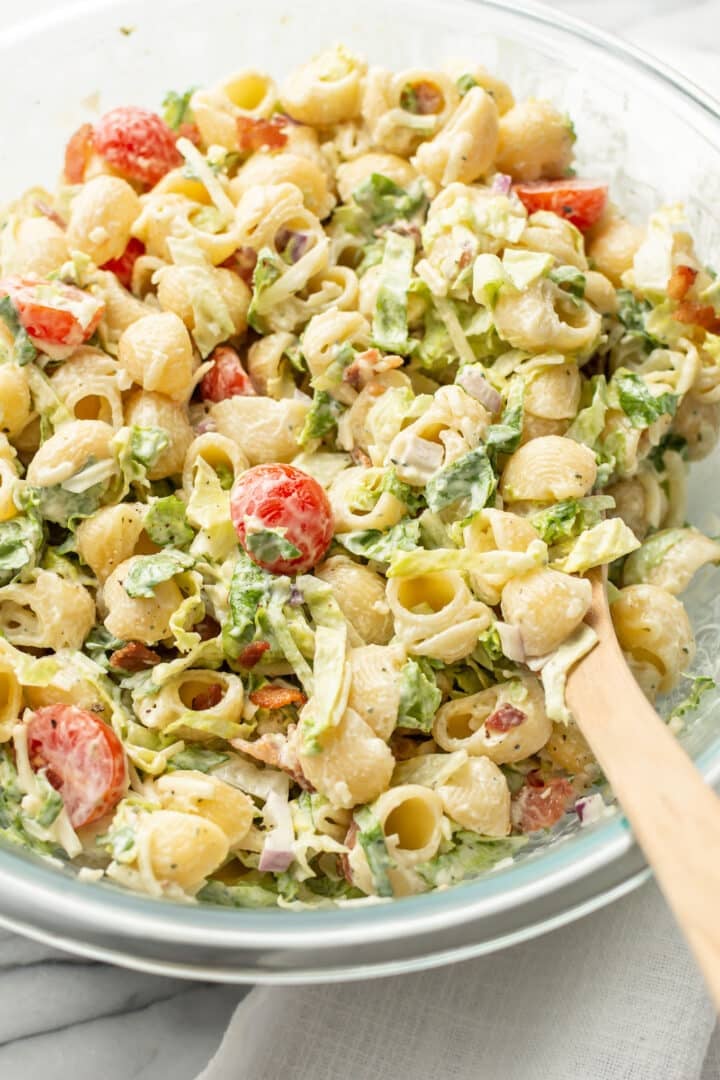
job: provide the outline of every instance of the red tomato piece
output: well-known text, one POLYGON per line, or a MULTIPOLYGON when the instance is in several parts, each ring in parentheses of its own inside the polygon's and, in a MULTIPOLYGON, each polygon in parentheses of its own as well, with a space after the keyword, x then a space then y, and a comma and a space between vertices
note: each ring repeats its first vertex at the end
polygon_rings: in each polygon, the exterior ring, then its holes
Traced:
POLYGON ((122 744, 112 728, 91 712, 72 706, 58 704, 39 708, 28 724, 28 748, 31 765, 36 770, 46 767, 48 780, 60 793, 73 827, 78 828, 97 820, 109 813, 124 795, 127 787, 127 773, 125 753, 122 744))
POLYGON ((231 493, 231 517, 241 545, 256 564, 273 573, 294 575, 306 572, 318 563, 328 548, 334 532, 332 511, 324 490, 316 480, 299 469, 287 464, 262 464, 249 469, 239 477, 231 493))
POLYGON ((111 166, 130 179, 153 186, 168 172, 182 163, 182 158, 176 146, 176 136, 160 116, 149 110, 134 106, 122 106, 109 111, 97 123, 94 130, 94 148, 111 166))
POLYGON ((700 327, 711 333, 716 334, 720 333, 720 318, 712 305, 704 305, 688 300, 684 300, 673 313, 673 318, 681 323, 700 327))
POLYGON ((287 117, 278 115, 268 119, 239 116, 236 121, 239 147, 242 152, 248 151, 253 152, 264 148, 272 150, 281 149, 287 144, 287 136, 284 130, 288 123, 287 117))
POLYGON ((563 817, 575 795, 573 788, 567 779, 560 777, 550 777, 542 787, 528 785, 522 788, 516 800, 512 817, 522 832, 531 832, 550 827, 563 817))
POLYGON ((608 192, 607 185, 597 181, 570 178, 547 181, 542 180, 533 182, 519 183, 513 185, 513 189, 529 213, 542 210, 552 212, 566 219, 582 231, 588 230, 600 217, 607 202, 608 192))
POLYGON ((193 122, 185 122, 180 124, 176 131, 176 140, 182 137, 186 138, 198 148, 201 143, 201 135, 198 126, 193 122))
POLYGON ((667 289, 668 297, 673 300, 679 301, 685 299, 686 295, 694 283, 699 271, 682 264, 675 267, 669 279, 667 289))
POLYGON ((108 261, 99 268, 115 274, 121 284, 127 289, 131 287, 133 268, 138 257, 146 252, 145 245, 139 240, 133 237, 128 242, 124 252, 117 258, 108 261))
POLYGON ((79 184, 83 182, 87 166, 92 155, 94 144, 94 131, 91 124, 85 123, 78 128, 70 138, 66 146, 64 162, 64 175, 69 184, 79 184))
POLYGON ((205 374, 200 384, 200 392, 203 400, 207 401, 218 402, 234 396, 255 396, 256 392, 248 374, 243 366, 236 350, 229 346, 218 346, 213 350, 210 359, 214 361, 214 366, 205 374))
POLYGON ((92 336, 104 313, 105 305, 92 295, 74 286, 40 278, 34 275, 28 275, 24 277, 16 276, 0 280, 0 296, 8 296, 16 308, 20 322, 28 334, 40 348, 44 346, 79 346, 92 336))

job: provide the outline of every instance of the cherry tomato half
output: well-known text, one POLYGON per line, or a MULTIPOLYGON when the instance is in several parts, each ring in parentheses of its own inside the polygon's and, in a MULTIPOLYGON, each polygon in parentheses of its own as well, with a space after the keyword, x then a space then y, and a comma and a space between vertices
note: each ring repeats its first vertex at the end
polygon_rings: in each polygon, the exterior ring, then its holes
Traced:
POLYGON ((254 562, 272 573, 293 575, 306 572, 319 562, 328 548, 334 532, 332 511, 324 490, 316 480, 299 469, 287 464, 262 464, 254 467, 241 474, 231 493, 231 517, 241 545, 254 562))
POLYGON ((128 178, 151 186, 155 184, 168 172, 182 163, 182 158, 176 146, 176 136, 160 116, 152 111, 137 106, 123 106, 111 110, 99 119, 94 129, 94 150, 114 168, 128 178))
POLYGON ((78 828, 97 820, 109 813, 123 796, 127 787, 126 759, 122 744, 113 730, 93 713, 74 706, 58 704, 39 708, 28 724, 28 746, 31 765, 36 770, 46 767, 48 780, 60 793, 73 827, 78 828))
POLYGON ((529 213, 542 210, 553 212, 569 221, 582 231, 586 231, 599 219, 607 202, 608 186, 600 182, 580 179, 559 179, 551 181, 540 181, 514 184, 513 189, 529 213))
POLYGON ((210 358, 214 362, 214 366, 205 374, 200 384, 200 391, 202 399, 206 401, 218 402, 234 396, 254 396, 256 392, 248 374, 243 366, 236 350, 229 346, 218 346, 213 351, 210 358))
POLYGON ((66 145, 64 163, 64 172, 66 180, 71 184, 81 184, 85 177, 85 171, 92 155, 94 139, 94 134, 92 124, 84 123, 74 132, 66 145))
POLYGON ((90 338, 100 322, 106 306, 94 296, 74 286, 43 279, 33 275, 22 277, 16 276, 0 280, 0 296, 8 296, 16 308, 20 322, 28 334, 42 348, 43 344, 78 346, 90 338))

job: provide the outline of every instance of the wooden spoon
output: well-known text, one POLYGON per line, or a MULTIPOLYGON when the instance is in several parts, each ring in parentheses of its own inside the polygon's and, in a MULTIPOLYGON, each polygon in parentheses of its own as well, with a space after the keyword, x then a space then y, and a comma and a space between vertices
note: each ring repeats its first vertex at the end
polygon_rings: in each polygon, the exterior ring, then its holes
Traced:
POLYGON ((614 632, 607 597, 605 572, 599 569, 589 573, 593 591, 592 605, 586 620, 598 635, 599 642, 569 673, 566 693, 567 703, 600 764, 618 800, 705 977, 716 1007, 720 1012, 720 799, 707 785, 680 744, 644 696, 625 661, 614 632))

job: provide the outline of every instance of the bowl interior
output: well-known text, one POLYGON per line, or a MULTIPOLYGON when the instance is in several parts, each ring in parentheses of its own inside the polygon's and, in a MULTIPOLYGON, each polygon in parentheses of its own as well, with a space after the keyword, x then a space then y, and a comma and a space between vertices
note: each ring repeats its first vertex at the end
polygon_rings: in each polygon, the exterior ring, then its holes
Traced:
MULTIPOLYGON (((75 127, 113 105, 132 102, 157 107, 167 90, 211 83, 244 66, 270 70, 276 77, 327 45, 341 40, 376 63, 394 68, 432 65, 451 58, 478 60, 511 84, 517 96, 547 96, 570 113, 578 132, 578 171, 611 180, 616 202, 640 219, 660 203, 685 201, 703 257, 720 262, 720 118, 703 96, 665 79, 641 59, 542 8, 495 3, 455 4, 417 0, 335 0, 330 6, 299 0, 266 0, 259 6, 233 0, 180 0, 152 3, 119 0, 100 5, 53 8, 46 17, 0 34, 0 80, 7 84, 0 96, 0 128, 6 132, 6 154, 0 181, 0 197, 4 202, 32 185, 54 186, 65 141, 75 127), (24 95, 19 101, 15 81, 21 64, 24 95)), ((582 873, 613 858, 630 844, 618 815, 588 829, 568 825, 552 843, 544 841, 519 854, 516 864, 457 889, 400 902, 406 915, 450 917, 471 900, 500 905, 509 892, 528 887, 552 889, 555 874, 582 873)), ((701 573, 686 599, 700 641, 695 669, 720 679, 720 571, 701 573)), ((79 885, 51 868, 39 870, 30 856, 2 850, 0 867, 82 901, 111 906, 157 905, 154 901, 120 896, 111 886, 79 885)), ((720 694, 711 692, 681 737, 710 780, 720 776, 720 694)), ((712 533, 720 532, 720 487, 715 480, 718 455, 694 467, 690 483, 690 520, 712 533)), ((342 912, 308 912, 299 917, 278 910, 261 914, 292 934, 304 932, 309 920, 341 917, 345 925, 370 925, 386 907, 342 912)), ((208 923, 208 910, 163 904, 164 918, 208 923)), ((233 912, 233 918, 255 920, 261 915, 233 912)))

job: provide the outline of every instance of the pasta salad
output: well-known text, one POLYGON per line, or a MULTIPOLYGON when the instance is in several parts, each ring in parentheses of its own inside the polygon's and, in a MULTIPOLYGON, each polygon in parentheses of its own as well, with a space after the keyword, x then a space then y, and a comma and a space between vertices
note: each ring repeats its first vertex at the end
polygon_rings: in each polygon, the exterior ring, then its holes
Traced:
MULTIPOLYGON (((567 671, 594 646, 587 570, 608 565, 614 626, 629 664, 650 700, 671 690, 692 665, 695 638, 679 595, 702 566, 720 561, 720 544, 685 522, 687 464, 711 452, 720 429, 720 284, 696 255, 681 206, 661 208, 643 225, 633 224, 609 201, 607 184, 575 176, 573 123, 544 100, 515 101, 508 85, 475 64, 389 72, 338 45, 276 83, 261 71, 243 70, 213 87, 168 94, 161 114, 131 105, 114 108, 70 136, 58 191, 30 190, 3 212, 0 236, 0 837, 76 867, 83 879, 105 879, 151 895, 244 907, 321 905, 411 894, 460 882, 502 862, 531 837, 575 814, 586 821, 603 813, 602 776, 564 700, 567 671)), ((712 680, 698 678, 685 709, 712 680)))

